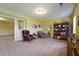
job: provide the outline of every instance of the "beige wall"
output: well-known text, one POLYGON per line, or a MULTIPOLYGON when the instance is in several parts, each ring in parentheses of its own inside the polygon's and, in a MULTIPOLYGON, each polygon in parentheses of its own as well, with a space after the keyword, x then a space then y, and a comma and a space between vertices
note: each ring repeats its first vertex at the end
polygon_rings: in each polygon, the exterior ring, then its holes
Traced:
POLYGON ((0 35, 12 35, 13 33, 13 29, 14 25, 13 27, 13 22, 0 21, 0 35))

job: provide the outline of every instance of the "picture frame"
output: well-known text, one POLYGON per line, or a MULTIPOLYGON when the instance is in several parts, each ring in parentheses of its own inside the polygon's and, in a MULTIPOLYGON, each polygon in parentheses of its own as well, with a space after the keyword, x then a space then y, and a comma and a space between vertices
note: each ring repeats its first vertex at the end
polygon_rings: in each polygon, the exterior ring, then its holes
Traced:
POLYGON ((23 23, 25 22, 22 20, 18 20, 18 30, 22 30, 24 27, 23 23))

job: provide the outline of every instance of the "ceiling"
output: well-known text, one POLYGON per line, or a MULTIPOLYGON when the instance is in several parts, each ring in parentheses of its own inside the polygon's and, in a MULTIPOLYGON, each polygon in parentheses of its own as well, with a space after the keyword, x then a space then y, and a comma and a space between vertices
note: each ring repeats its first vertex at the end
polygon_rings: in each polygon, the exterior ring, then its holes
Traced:
POLYGON ((59 5, 59 3, 0 3, 0 7, 3 8, 10 9, 8 10, 16 11, 16 12, 24 15, 27 16, 35 18, 37 18, 41 19, 39 18, 44 19, 48 19, 59 18, 67 16, 70 16, 72 13, 74 9, 75 4, 73 3, 63 3, 63 5, 59 5), (35 9, 37 9, 38 8, 42 8, 46 10, 46 14, 44 15, 36 15, 35 13, 35 9))

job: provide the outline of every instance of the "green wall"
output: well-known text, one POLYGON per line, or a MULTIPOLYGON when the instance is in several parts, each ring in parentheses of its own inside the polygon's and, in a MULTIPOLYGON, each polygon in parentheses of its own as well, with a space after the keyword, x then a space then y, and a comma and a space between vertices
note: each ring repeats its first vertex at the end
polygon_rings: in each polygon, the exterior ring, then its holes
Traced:
MULTIPOLYGON (((29 17, 29 19, 28 17, 26 23, 27 27, 26 25, 27 28, 32 28, 33 24, 39 25, 43 25, 41 26, 45 25, 45 27, 42 27, 42 31, 48 33, 46 32, 50 32, 53 38, 53 27, 54 23, 60 23, 64 22, 64 18, 54 19, 34 19, 29 17), (50 27, 51 25, 51 29, 50 27), (48 31, 48 29, 49 29, 49 30, 48 31)), ((34 30, 36 29, 32 29, 32 31, 34 30)))
POLYGON ((78 22, 79 10, 79 4, 76 4, 75 9, 73 15, 73 17, 76 16, 76 35, 79 36, 79 29, 78 22))

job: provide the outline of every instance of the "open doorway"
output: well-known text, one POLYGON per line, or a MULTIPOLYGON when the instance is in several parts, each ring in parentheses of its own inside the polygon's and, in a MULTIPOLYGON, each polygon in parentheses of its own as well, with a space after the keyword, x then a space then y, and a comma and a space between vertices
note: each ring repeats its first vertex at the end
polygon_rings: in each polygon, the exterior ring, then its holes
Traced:
POLYGON ((0 40, 4 40, 5 41, 11 39, 9 40, 13 40, 14 34, 14 20, 13 22, 12 18, 0 16, 0 40))

